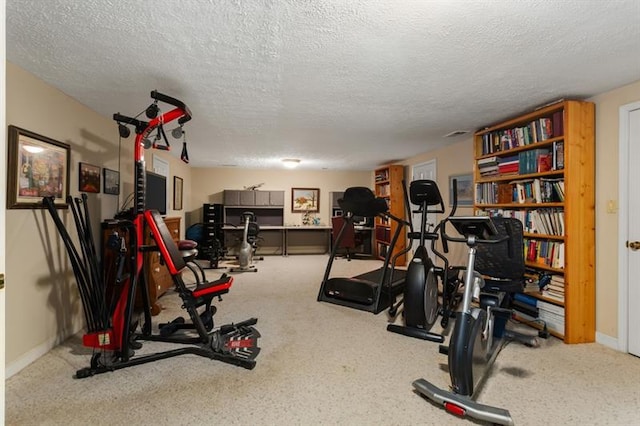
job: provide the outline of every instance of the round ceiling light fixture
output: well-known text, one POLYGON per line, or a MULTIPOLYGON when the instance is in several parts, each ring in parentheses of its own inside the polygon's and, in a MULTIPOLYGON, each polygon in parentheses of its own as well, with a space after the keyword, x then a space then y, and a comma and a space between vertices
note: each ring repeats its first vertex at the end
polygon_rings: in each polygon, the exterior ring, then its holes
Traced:
POLYGON ((295 168, 299 165, 300 161, 299 159, 283 159, 282 161, 285 167, 291 169, 295 168))

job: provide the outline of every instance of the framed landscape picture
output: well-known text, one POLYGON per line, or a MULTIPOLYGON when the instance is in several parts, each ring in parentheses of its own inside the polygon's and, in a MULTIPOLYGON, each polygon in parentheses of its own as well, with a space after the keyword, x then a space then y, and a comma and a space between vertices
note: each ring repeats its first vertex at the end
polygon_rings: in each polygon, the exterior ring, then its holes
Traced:
POLYGON ((66 198, 69 193, 70 146, 47 137, 13 126, 9 126, 8 151, 7 165, 8 170, 7 181, 7 209, 20 209, 43 208, 42 199, 46 197, 53 197, 55 207, 60 208, 67 208, 66 198))
POLYGON ((317 188, 292 188, 292 212, 319 212, 319 198, 320 190, 317 188))
POLYGON ((453 180, 455 179, 457 183, 457 206, 473 206, 473 200, 474 195, 473 174, 461 174, 459 175, 453 175, 449 176, 449 186, 450 192, 449 205, 453 205, 453 180))

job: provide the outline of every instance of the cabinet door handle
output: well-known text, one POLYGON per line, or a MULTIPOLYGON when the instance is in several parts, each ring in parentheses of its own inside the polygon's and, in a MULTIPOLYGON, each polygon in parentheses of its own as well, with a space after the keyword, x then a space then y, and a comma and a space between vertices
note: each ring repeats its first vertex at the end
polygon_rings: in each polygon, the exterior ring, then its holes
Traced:
POLYGON ((159 272, 160 270, 160 268, 158 267, 156 268, 154 268, 154 272, 159 272))

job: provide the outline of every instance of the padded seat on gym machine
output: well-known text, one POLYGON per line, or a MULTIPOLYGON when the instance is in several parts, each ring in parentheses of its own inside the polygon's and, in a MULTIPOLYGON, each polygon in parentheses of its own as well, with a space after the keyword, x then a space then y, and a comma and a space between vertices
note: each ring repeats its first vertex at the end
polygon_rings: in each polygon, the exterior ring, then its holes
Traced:
POLYGON ((177 244, 180 252, 185 262, 189 262, 195 260, 198 253, 198 248, 197 250, 198 243, 193 240, 179 240, 177 244))
POLYGON ((228 293, 231 286, 233 282, 233 277, 223 274, 219 279, 211 282, 207 282, 203 283, 192 290, 192 295, 197 298, 205 296, 209 296, 213 297, 228 293))
MULTIPOLYGON (((145 216, 152 229, 152 232, 170 273, 176 286, 180 292, 189 293, 197 300, 196 305, 210 302, 212 298, 227 293, 233 282, 233 277, 224 274, 217 280, 209 282, 199 282, 193 290, 188 290, 185 285, 181 276, 182 270, 188 266, 188 262, 183 255, 178 245, 171 237, 165 223, 157 211, 153 210, 145 211, 145 216)), ((183 247, 190 247, 197 252, 193 245, 198 243, 191 244, 186 242, 191 240, 183 240, 183 247)))

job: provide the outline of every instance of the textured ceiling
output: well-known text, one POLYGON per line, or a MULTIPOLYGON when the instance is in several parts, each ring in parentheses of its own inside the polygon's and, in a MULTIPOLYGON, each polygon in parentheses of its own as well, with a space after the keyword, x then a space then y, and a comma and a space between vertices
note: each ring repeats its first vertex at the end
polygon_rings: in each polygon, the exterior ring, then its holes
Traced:
POLYGON ((146 107, 152 89, 183 100, 193 112, 193 120, 185 126, 192 166, 233 166, 250 168, 279 167, 281 158, 301 158, 301 169, 366 170, 392 160, 400 160, 461 140, 443 136, 455 130, 474 130, 484 125, 562 97, 585 98, 640 79, 640 2, 636 0, 486 0, 219 0, 137 0, 6 0, 8 59, 108 118, 115 112, 133 116, 146 107))

